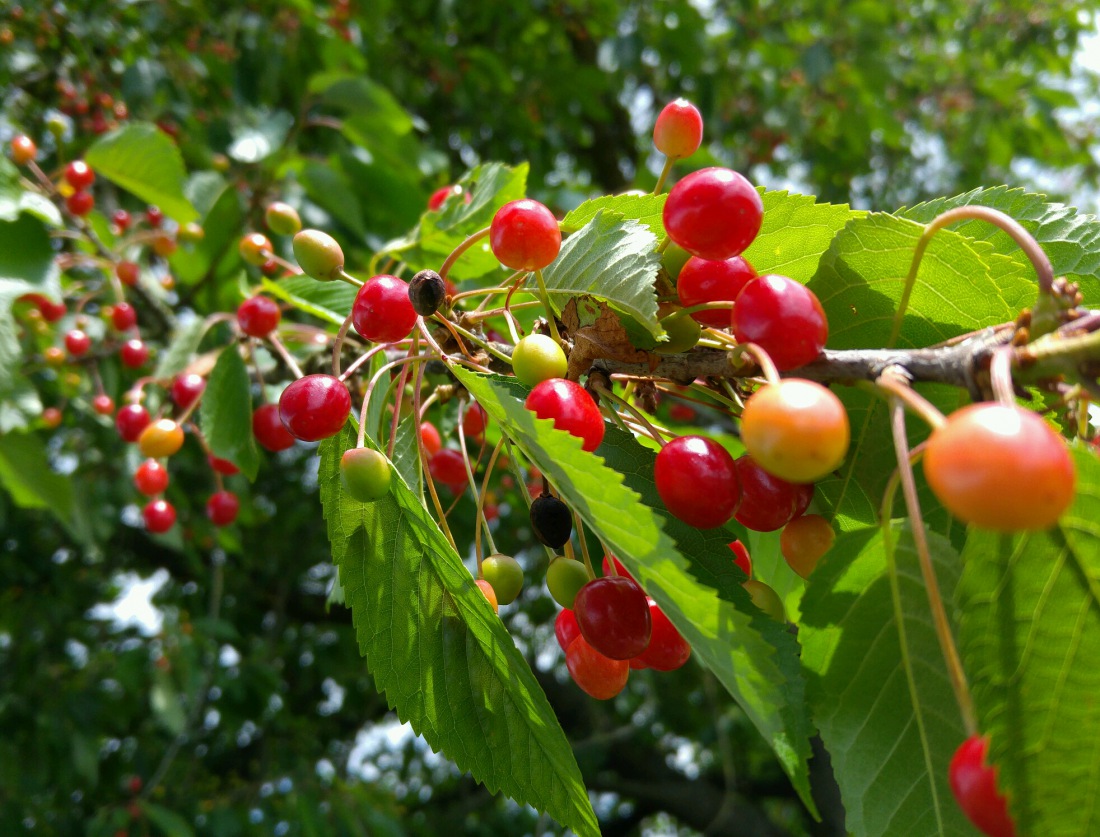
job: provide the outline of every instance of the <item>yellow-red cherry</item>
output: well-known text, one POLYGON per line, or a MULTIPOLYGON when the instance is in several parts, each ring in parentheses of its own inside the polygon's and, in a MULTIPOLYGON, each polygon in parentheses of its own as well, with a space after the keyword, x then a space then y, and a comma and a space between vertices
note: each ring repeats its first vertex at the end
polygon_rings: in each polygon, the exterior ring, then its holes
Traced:
POLYGON ((243 260, 249 264, 259 267, 269 258, 273 250, 270 240, 264 235, 260 233, 251 233, 245 235, 239 240, 238 249, 243 260))
POLYGON ((611 659, 597 650, 582 635, 575 637, 566 650, 566 660, 567 668, 573 680, 582 690, 595 699, 606 700, 614 697, 620 693, 625 686, 628 679, 630 668, 628 661, 611 659))
POLYGON ((10 146, 12 159, 15 164, 20 166, 28 164, 36 158, 37 152, 37 146, 31 138, 25 135, 18 135, 11 140, 10 146))
POLYGON ((810 514, 793 518, 784 528, 780 535, 780 550, 788 565, 800 576, 805 579, 812 573, 821 557, 831 548, 835 540, 835 533, 831 524, 822 515, 810 514))
POLYGON ((657 150, 671 159, 681 159, 693 155, 701 144, 703 132, 702 116, 697 108, 684 98, 678 98, 664 107, 656 119, 653 132, 653 142, 657 150))
POLYGON ((150 424, 143 430, 138 438, 139 451, 146 457, 155 458, 169 457, 175 454, 181 448, 184 441, 184 430, 174 421, 167 418, 162 418, 150 424))

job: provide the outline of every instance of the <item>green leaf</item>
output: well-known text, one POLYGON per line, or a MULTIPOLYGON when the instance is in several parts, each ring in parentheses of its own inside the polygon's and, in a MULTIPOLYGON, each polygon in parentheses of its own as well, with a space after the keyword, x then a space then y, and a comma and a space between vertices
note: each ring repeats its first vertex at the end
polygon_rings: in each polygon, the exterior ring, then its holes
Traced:
POLYGON ((663 218, 663 208, 668 194, 654 195, 613 195, 603 196, 586 201, 568 213, 561 223, 562 233, 573 233, 579 230, 605 210, 633 219, 646 226, 658 237, 664 237, 663 218))
MULTIPOLYGON (((929 612, 929 605, 908 524, 895 526, 888 544, 881 529, 842 534, 812 574, 803 599, 799 634, 813 715, 829 753, 847 814, 846 828, 855 835, 970 833, 947 784, 948 763, 965 733, 929 612)), ((950 600, 958 577, 958 555, 947 540, 930 535, 930 550, 943 595, 950 600)))
POLYGON ((356 503, 342 493, 339 472, 341 454, 355 441, 351 429, 321 444, 320 486, 325 518, 347 605, 351 608, 359 644, 376 683, 402 720, 486 787, 543 811, 584 836, 600 832, 570 746, 530 668, 459 558, 422 505, 400 478, 393 480, 390 494, 371 504, 356 503))
POLYGON ((572 297, 591 296, 608 302, 612 308, 640 323, 653 337, 661 337, 664 332, 658 321, 655 279, 660 267, 660 254, 655 251, 657 237, 644 225, 610 210, 599 213, 579 231, 565 239, 558 256, 545 270, 543 274, 552 305, 560 312, 572 297))
POLYGON ((157 830, 166 837, 193 837, 194 831, 185 819, 180 815, 164 807, 145 800, 139 800, 138 804, 143 813, 157 830))
POLYGON ((131 123, 125 127, 105 135, 88 148, 84 159, 96 172, 147 203, 156 205, 166 214, 182 224, 195 220, 198 214, 185 196, 186 172, 179 150, 173 141, 154 125, 145 123, 131 123))
POLYGON ((549 480, 598 537, 625 564, 692 646, 693 654, 715 674, 769 742, 806 806, 815 811, 809 790, 807 763, 812 730, 805 704, 795 642, 784 626, 767 618, 753 605, 739 582, 744 576, 735 568, 727 544, 730 538, 726 529, 703 532, 680 522, 666 512, 653 484, 654 453, 617 428, 608 428, 597 454, 582 452, 580 439, 555 429, 551 420, 539 420, 523 406, 524 388, 512 380, 479 375, 456 366, 451 370, 519 448, 549 480), (712 588, 724 590, 721 599, 712 588))
POLYGON ((1100 774, 1096 769, 1100 736, 1100 668, 1097 664, 1100 642, 1100 459, 1082 444, 1073 449, 1078 482, 1076 501, 1057 527, 1041 532, 1010 536, 971 529, 963 554, 964 567, 957 597, 961 608, 960 649, 978 710, 980 731, 991 738, 990 760, 1000 766, 999 778, 1010 797, 1010 807, 1019 834, 1100 834, 1100 774))
POLYGON ((266 278, 262 280, 264 289, 273 295, 286 301, 303 311, 338 326, 342 325, 353 305, 357 292, 356 288, 342 281, 321 282, 304 275, 274 281, 266 278))
POLYGON ((14 221, 0 220, 0 286, 7 283, 18 283, 28 286, 19 293, 36 290, 48 292, 56 298, 54 291, 59 273, 56 265, 48 231, 42 221, 30 214, 20 214, 14 221))
POLYGON ((272 155, 282 146, 294 122, 294 118, 290 113, 280 110, 269 112, 260 110, 247 112, 239 116, 232 130, 233 140, 227 151, 229 156, 241 163, 252 164, 260 162, 272 155))
POLYGON ((57 206, 45 196, 36 191, 25 189, 20 180, 20 172, 7 157, 0 157, 0 221, 14 222, 24 213, 34 216, 40 221, 51 226, 57 227, 63 225, 63 219, 57 206))
POLYGON ((212 453, 233 463, 251 480, 255 479, 260 460, 252 432, 251 380, 237 344, 233 343, 222 351, 210 374, 200 403, 201 425, 212 453))
POLYGON ((205 334, 206 328, 205 320, 197 318, 179 328, 164 353, 159 359, 153 377, 161 379, 166 379, 174 376, 185 369, 198 349, 205 334))
POLYGON ((70 480, 54 472, 50 467, 46 449, 36 434, 0 434, 0 482, 19 507, 49 509, 65 526, 70 526, 73 510, 73 492, 70 480))
POLYGON ((419 433, 419 421, 411 414, 401 420, 398 426, 394 448, 393 464, 397 471, 405 482, 417 496, 423 496, 422 489, 422 472, 417 441, 419 433))

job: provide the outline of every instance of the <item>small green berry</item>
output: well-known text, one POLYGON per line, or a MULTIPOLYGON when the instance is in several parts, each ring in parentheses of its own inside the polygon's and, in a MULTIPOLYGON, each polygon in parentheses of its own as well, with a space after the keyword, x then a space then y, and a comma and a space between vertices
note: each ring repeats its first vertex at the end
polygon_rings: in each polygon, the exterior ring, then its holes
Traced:
POLYGON ((661 318, 660 323, 667 333, 668 341, 657 345, 653 351, 660 354, 676 354, 688 351, 696 345, 701 335, 701 325, 690 316, 680 316, 670 320, 670 317, 682 308, 673 304, 665 304, 660 307, 659 311, 661 318))
POLYGON ((482 577, 489 582, 496 594, 497 600, 500 605, 508 605, 516 599, 523 585, 523 572, 521 567, 514 557, 501 554, 494 554, 489 556, 482 561, 481 570, 482 577))
POLYGON ((297 211, 287 203, 281 202, 274 202, 267 207, 265 214, 265 222, 269 229, 277 235, 296 235, 302 228, 302 223, 297 211))
POLYGON ((531 334, 518 341, 512 353, 513 372, 520 381, 530 387, 552 378, 564 378, 568 367, 568 361, 563 350, 553 338, 540 334, 531 334))
POLYGON ((312 229, 299 231, 293 238, 293 249, 295 257, 304 272, 318 281, 330 281, 338 279, 344 268, 344 255, 338 242, 326 233, 312 229))
POLYGON ((781 622, 785 621, 785 611, 783 603, 774 589, 766 584, 754 579, 743 582, 743 586, 749 594, 754 604, 772 618, 781 622))
POLYGON ((547 570, 546 579, 548 589, 553 599, 560 605, 572 610, 577 593, 591 579, 585 566, 582 562, 557 555, 551 562, 547 570))
POLYGON ((346 450, 341 460, 341 480, 348 495, 361 502, 374 502, 389 493, 391 478, 391 469, 389 461, 381 452, 365 447, 346 450))

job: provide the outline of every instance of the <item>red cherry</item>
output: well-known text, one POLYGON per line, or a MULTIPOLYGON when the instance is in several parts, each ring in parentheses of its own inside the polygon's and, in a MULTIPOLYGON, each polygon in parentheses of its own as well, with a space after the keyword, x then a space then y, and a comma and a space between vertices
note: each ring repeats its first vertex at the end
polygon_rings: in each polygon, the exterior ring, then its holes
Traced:
POLYGON ((129 304, 125 302, 120 302, 113 306, 111 313, 112 323, 115 329, 121 332, 125 331, 135 326, 137 321, 137 314, 135 309, 129 304))
POLYGON ((70 213, 78 217, 84 216, 91 212, 95 204, 94 196, 89 192, 78 191, 69 196, 66 200, 66 205, 70 213))
POLYGON ((466 436, 475 438, 481 436, 484 432, 489 420, 488 415, 482 406, 475 402, 471 402, 466 408, 463 415, 462 422, 463 431, 466 436))
POLYGON ((333 436, 341 430, 351 412, 351 397, 346 385, 334 376, 319 373, 306 376, 291 383, 283 392, 279 402, 279 413, 283 424, 293 436, 303 441, 316 441, 333 436))
POLYGON ((64 173, 65 180, 78 192, 84 191, 94 183, 95 179, 95 173, 83 160, 75 160, 68 165, 64 173))
POLYGON ((530 199, 521 199, 506 204, 497 211, 490 225, 490 246, 497 259, 505 266, 515 270, 540 270, 548 266, 557 257, 561 244, 561 234, 556 218, 545 205, 530 199))
POLYGON ((657 491, 668 510, 681 521, 698 528, 712 528, 723 526, 733 514, 740 499, 740 490, 734 460, 724 447, 710 439, 698 436, 683 436, 669 442, 661 450, 656 459, 654 472, 657 491))
POLYGON ((599 652, 613 659, 626 660, 639 656, 648 646, 652 627, 647 599, 641 587, 633 580, 624 576, 605 576, 590 581, 581 588, 574 601, 574 609, 583 637, 599 652))
POLYGON ((208 463, 215 472, 227 476, 232 476, 239 473, 239 468, 231 461, 217 457, 212 454, 208 454, 208 463))
POLYGON ((239 501, 235 493, 223 490, 217 492, 210 497, 206 505, 206 515, 215 526, 225 526, 234 522, 239 512, 239 501))
POLYGON ((428 466, 431 477, 434 481, 444 484, 455 493, 463 491, 468 481, 464 459, 460 451, 448 448, 443 448, 429 458, 428 466))
POLYGON ((149 356, 149 348, 139 339, 135 338, 126 341, 120 349, 119 352, 121 362, 126 366, 133 369, 139 368, 145 364, 149 356))
POLYGON ((116 275, 122 284, 129 286, 135 286, 138 282, 140 274, 140 268, 137 263, 130 261, 121 261, 116 264, 115 270, 116 275))
MULTIPOLYGON (((737 459, 735 463, 738 479, 741 489, 741 499, 734 516, 741 524, 754 531, 769 532, 783 528, 795 515, 795 511, 801 504, 806 493, 804 486, 785 481, 768 473, 746 454, 737 459)), ((809 492, 812 497, 812 485, 809 492)))
POLYGON ((604 436, 605 427, 602 415, 590 395, 577 383, 563 378, 552 378, 541 382, 532 389, 525 401, 525 407, 533 411, 539 419, 552 419, 555 428, 565 431, 583 440, 583 450, 591 452, 598 448, 604 436))
POLYGON ((237 310, 237 322, 242 332, 247 335, 259 338, 265 337, 278 326, 281 318, 281 312, 277 303, 265 296, 253 296, 240 304, 237 310))
POLYGON ((269 451, 276 452, 290 448, 294 445, 295 439, 283 425, 280 417, 279 408, 276 404, 263 404, 253 412, 252 423, 253 434, 259 444, 269 451))
POLYGON ((41 417, 43 423, 48 429, 53 429, 59 426, 63 418, 61 410, 55 407, 48 407, 43 410, 41 417))
POLYGON ((969 819, 977 828, 990 837, 1016 837, 1014 824, 1008 812, 1006 798, 997 789, 997 768, 986 763, 988 739, 973 734, 961 744, 952 758, 949 768, 949 783, 960 807, 969 819))
POLYGON ((145 219, 149 226, 153 228, 159 228, 163 222, 164 218, 163 212, 156 206, 151 205, 146 208, 145 219))
POLYGON ((176 512, 173 506, 164 499, 150 501, 143 509, 143 516, 146 528, 149 532, 159 534, 169 531, 176 521, 176 512))
POLYGON ((580 629, 577 623, 575 612, 571 609, 565 609, 559 612, 555 620, 555 634, 558 642, 563 651, 567 650, 573 640, 580 635, 580 629))
POLYGON ((392 343, 405 338, 415 325, 418 317, 409 298, 407 283, 397 277, 383 274, 372 277, 358 290, 352 310, 352 322, 357 332, 368 340, 379 343, 392 343))
POLYGON ((645 651, 635 659, 644 666, 660 671, 671 671, 683 666, 691 656, 691 647, 664 613, 660 609, 652 598, 647 599, 652 625, 652 630, 649 644, 645 651))
POLYGON ((751 577, 752 573, 752 564, 750 556, 747 549, 743 543, 738 539, 731 542, 728 546, 734 554, 734 562, 747 576, 751 577))
POLYGON ((801 283, 784 276, 772 274, 763 276, 748 283, 737 297, 732 316, 732 323, 736 339, 740 342, 752 342, 761 346, 770 356, 780 371, 793 369, 810 362, 819 356, 828 338, 828 322, 820 302, 814 293, 801 283))
POLYGON ((741 254, 754 240, 762 223, 763 204, 759 194, 749 181, 737 172, 722 168, 706 168, 688 175, 673 187, 667 198, 663 212, 664 227, 672 241, 693 255, 710 260, 724 260, 741 254))
POLYGON ((566 661, 569 672, 575 683, 584 691, 592 697, 601 700, 609 699, 620 693, 625 686, 629 675, 630 668, 627 661, 610 659, 591 646, 583 635, 575 638, 566 651, 566 661))
POLYGON ((429 198, 427 206, 428 211, 437 211, 441 209, 447 198, 456 193, 457 186, 449 185, 440 188, 433 192, 429 198))
POLYGON ((18 135, 12 139, 10 144, 12 160, 19 166, 26 165, 35 159, 37 154, 37 146, 31 138, 25 135, 18 135))
POLYGON ((108 395, 104 393, 100 393, 95 396, 92 401, 92 408, 97 414, 107 416, 114 413, 115 405, 113 399, 108 395))
POLYGON ((138 491, 147 496, 154 496, 165 491, 169 483, 169 474, 167 468, 155 459, 150 458, 144 461, 136 470, 133 477, 134 484, 138 491))
POLYGON ((669 415, 672 420, 681 423, 688 423, 692 422, 696 419, 697 415, 695 408, 689 405, 680 403, 674 403, 669 408, 669 415))
POLYGON ((419 429, 421 438, 425 451, 429 457, 439 452, 442 448, 442 441, 438 430, 430 421, 425 421, 420 424, 419 429))
POLYGON ((205 389, 206 381, 201 375, 194 373, 187 373, 176 377, 171 386, 171 398, 180 410, 186 410, 200 397, 205 389))
MULTIPOLYGON (((684 264, 677 280, 677 293, 681 304, 686 307, 712 302, 733 302, 746 284, 757 276, 751 264, 740 255, 721 261, 713 261, 692 257, 684 264)), ((691 315, 700 325, 721 329, 729 328, 731 314, 729 310, 697 311, 691 315)))
POLYGON ((656 119, 653 134, 654 147, 669 158, 680 159, 691 156, 700 147, 703 131, 703 123, 701 115, 697 108, 685 99, 679 98, 665 106, 656 119))
POLYGON ((120 233, 126 231, 130 226, 132 222, 132 218, 129 212, 123 209, 120 209, 115 212, 112 219, 113 223, 120 233))
POLYGON ((75 357, 79 357, 85 354, 89 349, 91 345, 91 339, 86 333, 78 329, 73 329, 66 334, 64 340, 66 348, 71 356, 75 357))
POLYGON ((58 321, 66 315, 67 309, 64 303, 56 303, 45 297, 39 296, 37 303, 37 307, 45 321, 51 323, 58 321))
POLYGON ((147 410, 139 404, 128 404, 120 409, 116 415, 116 428, 120 436, 124 441, 132 443, 137 441, 141 433, 151 423, 151 418, 147 410))

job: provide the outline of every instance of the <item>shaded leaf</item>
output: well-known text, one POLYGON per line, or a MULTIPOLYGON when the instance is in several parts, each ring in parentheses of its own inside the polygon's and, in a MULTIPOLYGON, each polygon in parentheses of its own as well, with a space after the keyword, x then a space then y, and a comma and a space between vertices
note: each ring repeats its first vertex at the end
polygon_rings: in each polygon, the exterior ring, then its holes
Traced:
POLYGON ((144 814, 158 831, 166 837, 190 837, 194 836, 194 831, 183 817, 167 808, 150 802, 146 800, 140 800, 138 804, 144 814))
POLYGON ((36 434, 0 434, 0 482, 18 506, 25 508, 49 509, 66 527, 70 525, 73 512, 73 491, 71 481, 51 469, 46 448, 36 434))
POLYGON ((88 148, 84 159, 96 172, 147 203, 156 205, 167 215, 182 224, 195 220, 198 214, 185 196, 186 172, 179 149, 171 139, 154 125, 145 123, 131 123, 126 126, 101 137, 88 148))
POLYGON ((204 319, 197 318, 180 327, 165 351, 159 358, 153 377, 163 379, 173 377, 185 369, 198 349, 205 334, 206 325, 204 319))
POLYGON ((213 454, 234 463, 250 480, 255 479, 260 460, 252 431, 251 380, 237 344, 233 342, 221 352, 208 378, 200 405, 201 426, 213 454))

